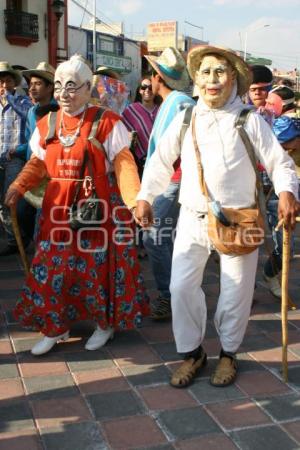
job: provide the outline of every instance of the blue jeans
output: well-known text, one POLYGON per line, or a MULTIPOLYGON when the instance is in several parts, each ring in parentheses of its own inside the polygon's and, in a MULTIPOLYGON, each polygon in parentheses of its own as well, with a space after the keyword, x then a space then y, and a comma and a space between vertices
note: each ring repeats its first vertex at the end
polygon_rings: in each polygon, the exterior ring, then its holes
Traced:
MULTIPOLYGON (((1 159, 0 164, 0 219, 3 225, 5 231, 7 243, 10 246, 17 246, 13 231, 11 222, 10 211, 4 204, 5 195, 10 185, 16 178, 19 173, 22 169, 25 163, 23 160, 15 156, 11 160, 1 159)), ((27 245, 32 237, 33 234, 35 209, 22 198, 18 203, 17 210, 17 216, 21 234, 25 245, 27 245)))
POLYGON ((143 241, 149 258, 157 288, 161 295, 165 298, 170 298, 171 294, 169 288, 170 283, 172 259, 174 235, 178 218, 180 206, 178 202, 178 198, 180 183, 175 183, 171 182, 164 193, 156 198, 153 204, 154 224, 150 230, 144 231, 143 237, 143 241))
MULTIPOLYGON (((272 237, 274 245, 272 253, 268 258, 264 266, 264 272, 267 276, 272 278, 281 272, 282 266, 282 250, 283 238, 282 227, 279 231, 275 231, 275 228, 278 222, 278 205, 279 199, 274 192, 267 203, 266 208, 266 212, 268 224, 270 229, 272 233, 272 237)), ((294 240, 292 236, 291 243, 291 256, 294 252, 294 240)))

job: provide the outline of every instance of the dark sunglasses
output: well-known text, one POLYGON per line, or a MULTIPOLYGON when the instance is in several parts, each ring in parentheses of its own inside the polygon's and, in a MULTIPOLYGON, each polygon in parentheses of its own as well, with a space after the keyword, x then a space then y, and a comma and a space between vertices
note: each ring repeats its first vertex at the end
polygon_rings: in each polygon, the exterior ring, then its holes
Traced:
POLYGON ((142 90, 150 89, 148 90, 152 91, 152 85, 151 84, 149 85, 141 85, 140 88, 142 90))

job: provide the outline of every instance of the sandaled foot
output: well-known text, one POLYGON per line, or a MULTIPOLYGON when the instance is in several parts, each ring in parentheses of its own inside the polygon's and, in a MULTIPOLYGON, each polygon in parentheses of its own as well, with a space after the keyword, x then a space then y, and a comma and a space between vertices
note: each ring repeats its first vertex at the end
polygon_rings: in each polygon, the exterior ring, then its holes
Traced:
POLYGON ((235 359, 225 356, 221 356, 215 371, 212 375, 210 379, 210 384, 217 387, 223 387, 227 386, 231 384, 235 381, 237 373, 237 364, 235 359))
POLYGON ((175 371, 170 381, 171 386, 178 388, 184 388, 192 384, 194 380, 199 373, 200 369, 206 365, 207 361, 207 356, 205 352, 202 352, 200 358, 196 359, 192 357, 184 361, 182 365, 175 371))
POLYGON ((151 314, 151 318, 156 321, 162 321, 166 320, 171 319, 172 315, 171 306, 171 301, 169 298, 165 298, 161 296, 160 296, 153 302, 151 314))

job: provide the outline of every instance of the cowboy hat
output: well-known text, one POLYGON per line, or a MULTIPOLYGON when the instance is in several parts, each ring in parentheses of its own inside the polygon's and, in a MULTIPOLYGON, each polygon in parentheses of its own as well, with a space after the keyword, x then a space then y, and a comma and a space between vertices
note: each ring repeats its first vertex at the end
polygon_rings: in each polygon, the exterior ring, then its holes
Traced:
POLYGON ((55 70, 51 65, 46 62, 41 62, 37 65, 36 69, 32 69, 24 70, 22 72, 23 76, 29 78, 33 76, 44 79, 51 83, 54 83, 54 78, 55 70))
POLYGON ((99 66, 94 73, 95 75, 99 75, 108 76, 115 79, 120 80, 120 75, 112 69, 111 69, 106 66, 99 66))
POLYGON ((12 75, 16 82, 16 85, 20 85, 22 78, 21 72, 12 68, 7 61, 0 61, 0 76, 2 72, 3 73, 6 73, 12 75))
POLYGON ((238 94, 241 95, 245 94, 247 92, 252 81, 252 74, 250 66, 232 50, 227 48, 211 46, 207 45, 200 45, 191 49, 188 54, 187 61, 187 67, 190 74, 191 78, 195 81, 196 72, 198 71, 201 63, 205 55, 211 54, 216 55, 222 57, 227 60, 236 71, 237 75, 238 94))
POLYGON ((184 60, 179 51, 172 47, 166 47, 160 56, 145 55, 145 57, 154 69, 166 83, 171 89, 178 90, 182 91, 188 87, 189 83, 189 76, 186 68, 186 64, 184 60))

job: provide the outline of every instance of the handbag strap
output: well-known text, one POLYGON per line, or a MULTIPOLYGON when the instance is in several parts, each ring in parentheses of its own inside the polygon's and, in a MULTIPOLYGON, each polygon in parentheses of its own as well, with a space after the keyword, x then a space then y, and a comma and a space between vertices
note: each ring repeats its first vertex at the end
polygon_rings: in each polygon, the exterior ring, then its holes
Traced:
POLYGON ((192 116, 192 136, 197 163, 197 167, 200 185, 200 187, 202 191, 202 193, 207 199, 209 202, 210 198, 208 192, 206 183, 204 177, 203 167, 201 161, 201 155, 197 140, 195 127, 196 117, 196 113, 194 112, 192 116))
POLYGON ((244 126, 249 116, 253 110, 248 108, 244 108, 240 113, 235 123, 235 127, 239 134, 245 147, 250 160, 256 175, 256 183, 257 193, 261 188, 261 181, 257 166, 257 161, 256 159, 254 147, 244 126))
MULTIPOLYGON (((263 212, 265 208, 260 195, 262 193, 261 184, 259 173, 257 167, 255 155, 254 148, 246 131, 243 126, 248 117, 251 110, 247 109, 243 109, 240 114, 235 124, 235 125, 244 144, 248 155, 256 175, 256 194, 255 198, 257 207, 263 212)), ((208 192, 206 183, 204 178, 204 174, 203 167, 201 161, 201 155, 197 140, 196 133, 195 125, 196 119, 196 115, 194 112, 192 119, 192 135, 197 163, 200 185, 203 194, 209 202, 211 200, 208 192)))
MULTIPOLYGON (((77 182, 74 196, 73 203, 74 204, 76 203, 78 198, 81 187, 83 183, 83 178, 86 166, 89 160, 88 152, 86 148, 85 147, 84 154, 83 162, 80 169, 80 171, 79 178, 77 182)), ((89 163, 88 167, 90 165, 89 163)))

